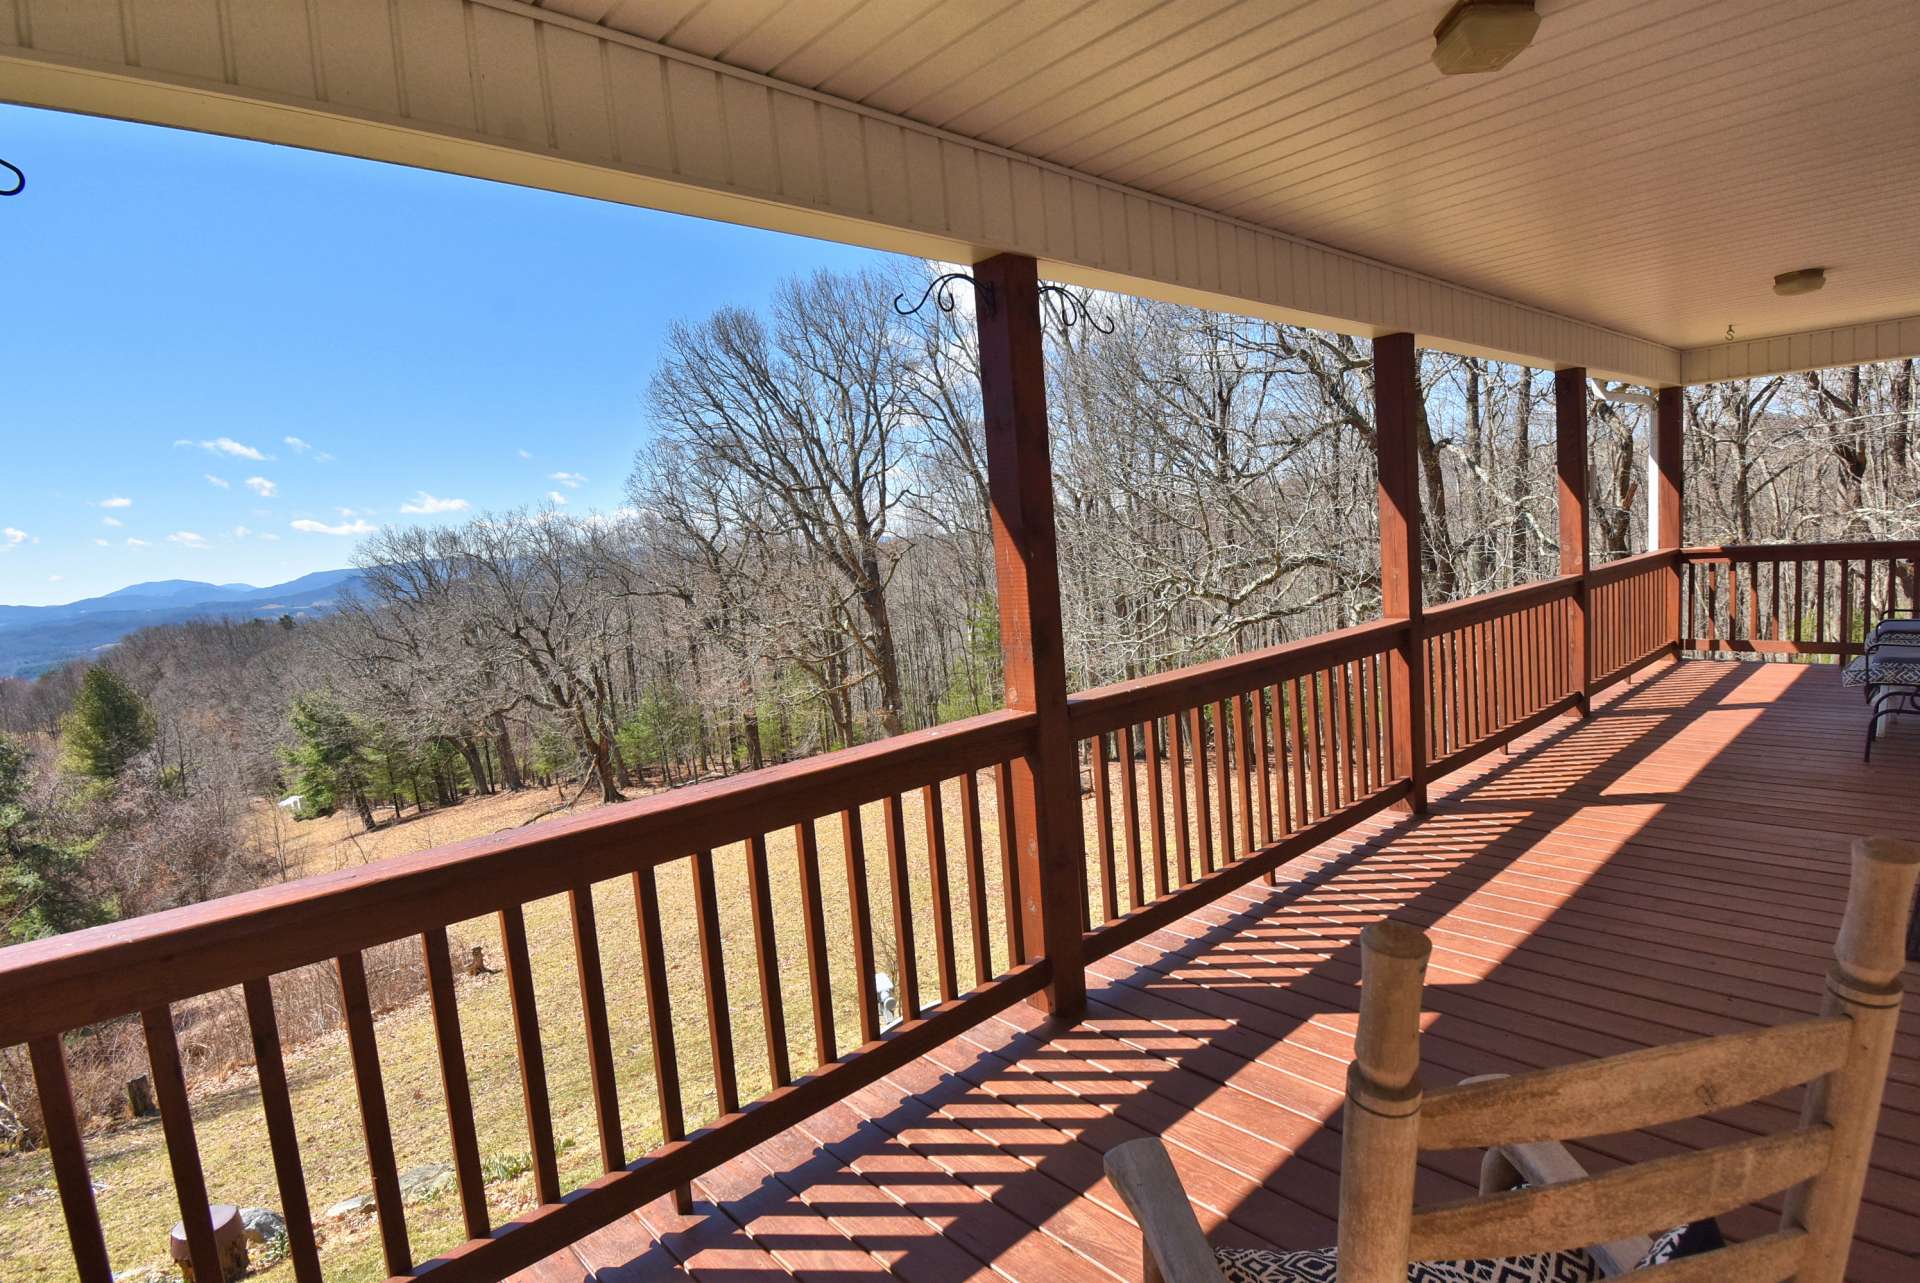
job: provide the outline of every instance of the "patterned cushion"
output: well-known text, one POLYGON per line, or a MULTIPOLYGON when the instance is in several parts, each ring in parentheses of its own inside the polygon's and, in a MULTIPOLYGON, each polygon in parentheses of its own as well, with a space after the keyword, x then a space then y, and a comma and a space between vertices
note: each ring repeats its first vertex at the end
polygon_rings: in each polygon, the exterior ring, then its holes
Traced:
MULTIPOLYGON (((1601 1278, 1597 1264, 1584 1249, 1496 1260, 1415 1263, 1408 1266, 1407 1283, 1590 1283, 1601 1278)), ((1216 1259, 1228 1283, 1335 1283, 1337 1272, 1334 1248, 1305 1251, 1274 1252, 1257 1249, 1216 1249, 1216 1259)))
POLYGON ((1920 647, 1902 646, 1881 646, 1874 654, 1857 656, 1843 670, 1842 681, 1845 686, 1897 686, 1920 685, 1920 647))
MULTIPOLYGON (((1494 1260, 1413 1263, 1408 1266, 1408 1283, 1589 1283, 1602 1277, 1598 1265, 1585 1249, 1494 1260)), ((1280 1252, 1240 1248, 1215 1250, 1215 1257, 1228 1283, 1334 1283, 1337 1273, 1334 1248, 1280 1252)), ((1710 1218, 1666 1231, 1654 1238, 1650 1249, 1636 1265, 1636 1269, 1709 1251, 1726 1245, 1716 1221, 1710 1218)))

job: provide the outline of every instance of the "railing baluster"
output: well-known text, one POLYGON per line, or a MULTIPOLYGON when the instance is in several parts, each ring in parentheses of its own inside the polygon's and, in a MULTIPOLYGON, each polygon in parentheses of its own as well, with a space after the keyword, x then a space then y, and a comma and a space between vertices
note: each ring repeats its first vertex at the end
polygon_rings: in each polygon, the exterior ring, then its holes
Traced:
POLYGON ((1094 749, 1093 782, 1097 859, 1101 875, 1102 922, 1111 921, 1118 916, 1118 904, 1109 775, 1110 764, 1106 733, 1102 732, 1092 737, 1094 749))
POLYGON ((356 952, 340 955, 335 962, 354 1077, 384 1256, 389 1274, 405 1274, 412 1266, 380 1061, 362 955, 356 952))
POLYGON ((1261 845, 1261 839, 1256 836, 1253 793, 1252 730, 1246 695, 1236 695, 1232 703, 1236 746, 1236 764, 1240 806, 1239 842, 1235 853, 1238 857, 1250 854, 1261 845))
POLYGON ((966 870, 970 935, 974 958, 974 977, 977 985, 984 984, 993 976, 987 914, 982 826, 977 772, 969 770, 962 775, 963 815, 963 857, 966 870))
MULTIPOLYGON (((444 1097, 447 1109, 450 1140, 465 1229, 468 1238, 484 1238, 491 1232, 474 1122, 474 1113, 446 929, 434 926, 422 934, 423 963, 428 983, 428 994, 444 1097)), ((290 1231, 294 1221, 290 1215, 287 1219, 290 1231)))
POLYGON ((712 851, 703 849, 692 854, 691 868, 698 943, 703 979, 713 1077, 719 1110, 724 1116, 739 1109, 738 1080, 734 1055, 729 992, 714 873, 712 851))
POLYGON ((1229 701, 1223 698, 1214 704, 1212 721, 1216 752, 1214 775, 1219 826, 1218 860, 1215 867, 1224 867, 1236 858, 1239 847, 1239 837, 1235 816, 1235 799, 1233 787, 1234 755, 1240 746, 1233 741, 1229 701))
POLYGON ((995 778, 1003 895, 1003 908, 1011 965, 1020 965, 1028 960, 1025 941, 1018 862, 1015 855, 1017 838, 1015 827, 1010 763, 1002 762, 995 765, 995 778))
POLYGON ((1155 895, 1165 895, 1171 889, 1164 792, 1161 720, 1157 716, 1145 724, 1146 737, 1145 741, 1150 840, 1155 872, 1155 895))
POLYGON ((1826 626, 1827 586, 1827 559, 1823 556, 1815 562, 1815 592, 1816 596, 1815 617, 1815 643, 1825 644, 1828 640, 1826 626))
POLYGON ((1358 676, 1356 662, 1348 660, 1338 664, 1339 686, 1339 697, 1336 709, 1341 747, 1340 758, 1344 781, 1344 796, 1350 805, 1361 793, 1359 764, 1357 699, 1358 695, 1358 676))
POLYGON ((1318 814, 1324 817, 1340 807, 1337 785, 1334 781, 1330 708, 1332 676, 1328 670, 1322 670, 1308 679, 1313 691, 1313 724, 1315 783, 1318 814))
POLYGON ((772 1084, 777 1088, 789 1084, 792 1079, 787 1043, 783 993, 771 893, 767 846, 763 833, 748 837, 746 850, 755 955, 764 1030, 772 1084))
POLYGON ((942 1001, 950 1001, 958 993, 947 849, 944 820, 943 791, 940 784, 923 786, 922 795, 929 863, 931 905, 935 937, 937 980, 942 1001))
POLYGON ((1839 606, 1840 619, 1839 624, 1838 651, 1843 654, 1852 637, 1853 599, 1851 578, 1852 572, 1852 561, 1844 558, 1840 563, 1839 606))
POLYGON ((578 886, 568 891, 571 926, 574 937, 576 968, 586 1032, 589 1074, 603 1171, 612 1172, 625 1165, 624 1146, 597 929, 591 886, 578 886))
POLYGON ((1206 745, 1205 713, 1202 707, 1196 706, 1189 711, 1189 723, 1196 850, 1199 874, 1209 873, 1214 870, 1213 834, 1208 785, 1208 757, 1206 745))
POLYGON ((1179 885, 1185 886, 1194 880, 1191 852, 1191 838, 1187 811, 1186 756, 1183 750, 1183 740, 1191 737, 1183 733, 1183 719, 1176 713, 1168 716, 1168 752, 1172 789, 1172 818, 1175 842, 1175 854, 1179 885))
POLYGON ((902 1017, 909 1019, 916 1017, 921 1009, 916 947, 902 808, 898 795, 888 794, 883 800, 885 841, 898 962, 902 1017))
POLYGON ((297 1283, 319 1283, 322 1278, 287 1083, 283 1055, 269 980, 264 977, 245 982, 242 986, 263 1110, 287 1234, 288 1250, 297 1283))
MULTIPOLYGON (((643 979, 650 1033, 650 1042, 663 1140, 669 1143, 683 1139, 686 1135, 677 1057, 655 867, 649 863, 632 874, 638 924, 643 979)), ((691 1187, 677 1186, 673 1194, 676 1210, 683 1215, 692 1213, 691 1187)))
POLYGON ((1272 726, 1267 704, 1268 690, 1262 685, 1249 693, 1255 715, 1252 730, 1255 755, 1254 772, 1259 782, 1258 790, 1260 819, 1259 840, 1261 845, 1270 845, 1277 839, 1274 827, 1273 779, 1269 764, 1269 738, 1272 726))
POLYGON ((562 1196, 557 1169, 557 1156, 551 1118, 551 1107, 523 911, 518 904, 501 910, 498 914, 510 1006, 519 1061, 527 1127, 537 1194, 542 1203, 558 1203, 562 1196))
MULTIPOLYGON (((74 1261, 81 1283, 113 1283, 113 1276, 94 1198, 90 1171, 75 1114, 64 1051, 58 1034, 31 1040, 29 1052, 46 1138, 74 1261)), ((309 1276, 303 1276, 300 1283, 308 1283, 309 1276)))
POLYGON ((1381 767, 1379 729, 1379 701, 1377 656, 1369 654, 1359 662, 1362 692, 1362 739, 1365 781, 1367 793, 1376 792, 1385 785, 1386 779, 1381 767))
POLYGON ((1307 692, 1313 679, 1295 677, 1292 681, 1291 713, 1293 745, 1293 761, 1296 789, 1299 800, 1299 827, 1305 828, 1319 818, 1321 813, 1314 803, 1314 793, 1310 780, 1317 778, 1317 764, 1312 761, 1310 742, 1305 730, 1309 718, 1304 705, 1307 692))
MULTIPOLYGON (((809 989, 817 1062, 823 1066, 837 1057, 836 1033, 816 826, 810 818, 794 825, 795 844, 802 898, 803 933, 807 957, 809 989)), ((972 801, 977 829, 977 784, 972 801)), ((974 777, 970 771, 966 777, 970 782, 974 777)))
MULTIPOLYGON (((169 1007, 163 1006, 141 1012, 155 1094, 161 1114, 164 1139, 195 1276, 201 1279, 222 1279, 224 1275, 213 1232, 209 1199, 200 1161, 185 1080, 169 1007)), ((409 1269, 403 1231, 398 1265, 389 1251, 389 1273, 403 1273, 409 1269)), ((387 1221, 384 1205, 380 1217, 385 1238, 387 1221)), ((384 1128, 384 1103, 379 1116, 384 1128)), ((389 1145, 388 1169, 392 1165, 389 1145)))
POLYGON ((1284 682, 1270 686, 1271 706, 1272 762, 1277 803, 1277 819, 1280 835, 1287 835, 1295 831, 1294 811, 1287 733, 1288 716, 1284 682))
POLYGON ((1121 770, 1121 800, 1124 813, 1123 828, 1129 887, 1128 903, 1131 909, 1138 909, 1146 899, 1143 884, 1144 877, 1133 727, 1130 723, 1119 729, 1119 750, 1121 770))

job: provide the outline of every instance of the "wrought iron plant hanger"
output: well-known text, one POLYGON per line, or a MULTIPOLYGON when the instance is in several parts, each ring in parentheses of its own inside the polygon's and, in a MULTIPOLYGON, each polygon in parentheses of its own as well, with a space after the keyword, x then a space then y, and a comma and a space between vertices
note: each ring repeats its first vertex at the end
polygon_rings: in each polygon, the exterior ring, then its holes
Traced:
POLYGON ((19 195, 24 189, 26 182, 23 172, 16 166, 4 159, 0 159, 0 168, 10 172, 13 177, 13 181, 10 186, 0 187, 0 197, 19 195))
MULTIPOLYGON (((898 294, 893 302, 896 311, 903 316, 918 314, 931 300, 942 312, 953 313, 956 305, 952 292, 953 283, 963 281, 974 284, 983 304, 990 309, 994 306, 992 283, 980 283, 968 272, 949 272, 937 276, 930 280, 920 299, 910 307, 904 304, 905 293, 898 294)), ((1038 287, 1039 296, 1053 295, 1060 301, 1062 325, 1070 328, 1078 319, 1102 334, 1112 334, 1116 328, 1113 319, 1094 316, 1082 298, 1063 286, 1051 283, 1041 283, 1038 287)))

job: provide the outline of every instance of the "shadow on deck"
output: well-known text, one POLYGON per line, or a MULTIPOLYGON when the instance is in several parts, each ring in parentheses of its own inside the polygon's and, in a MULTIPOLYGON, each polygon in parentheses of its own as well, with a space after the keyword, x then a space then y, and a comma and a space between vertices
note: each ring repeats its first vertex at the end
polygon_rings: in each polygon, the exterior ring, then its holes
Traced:
MULTIPOLYGON (((1139 1238, 1100 1171, 1103 1150, 1144 1133, 1163 1136, 1216 1242, 1300 1247, 1331 1242, 1338 1197, 1339 1103, 1355 1017, 1359 930, 1385 914, 1419 923, 1433 938, 1423 1055, 1427 1082, 1538 1067, 1813 1013, 1846 889, 1848 843, 1859 833, 1920 834, 1920 733, 1895 725, 1868 766, 1859 761, 1864 714, 1831 667, 1691 661, 1656 669, 1609 698, 1590 721, 1562 720, 1439 784, 1430 817, 1380 817, 1282 869, 1280 886, 1251 885, 1094 966, 1087 1020, 1061 1030, 1021 1006, 698 1181, 696 1217, 654 1204, 518 1277, 563 1283, 691 1276, 700 1280, 1005 1278, 1020 1283, 1139 1276, 1139 1238)), ((1863 1283, 1913 1279, 1920 1255, 1920 1015, 1909 997, 1848 1277, 1863 1283)), ((1783 1098, 1644 1133, 1593 1139, 1576 1152, 1595 1169, 1780 1128, 1798 1104, 1783 1098)), ((1420 1175, 1423 1201, 1472 1192, 1478 1154, 1435 1154, 1420 1175)), ((1772 1229, 1772 1210, 1753 1208, 1722 1219, 1735 1239, 1772 1229)))

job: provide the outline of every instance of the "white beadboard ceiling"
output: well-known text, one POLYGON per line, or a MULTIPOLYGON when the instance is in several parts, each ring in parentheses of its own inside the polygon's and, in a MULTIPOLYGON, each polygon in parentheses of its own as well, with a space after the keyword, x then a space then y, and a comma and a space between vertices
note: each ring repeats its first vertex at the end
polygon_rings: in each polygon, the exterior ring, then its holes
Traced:
POLYGON ((313 147, 949 259, 1006 251, 1033 254, 1053 278, 1371 334, 1410 329, 1428 344, 1658 385, 1920 354, 1920 0, 1543 0, 1536 42, 1499 74, 1444 78, 1430 65, 1431 33, 1449 0, 0 0, 0 99, 313 147), (1774 274, 1810 265, 1829 270, 1824 291, 1788 300, 1770 292, 1774 274))
POLYGON ((1920 3, 1910 0, 1542 0, 1535 43, 1502 73, 1444 78, 1429 64, 1433 28, 1452 0, 541 0, 547 8, 1132 187, 1680 348, 1748 338, 1920 313, 1920 3), (1772 275, 1808 265, 1829 269, 1825 291, 1791 300, 1771 293, 1772 275))

